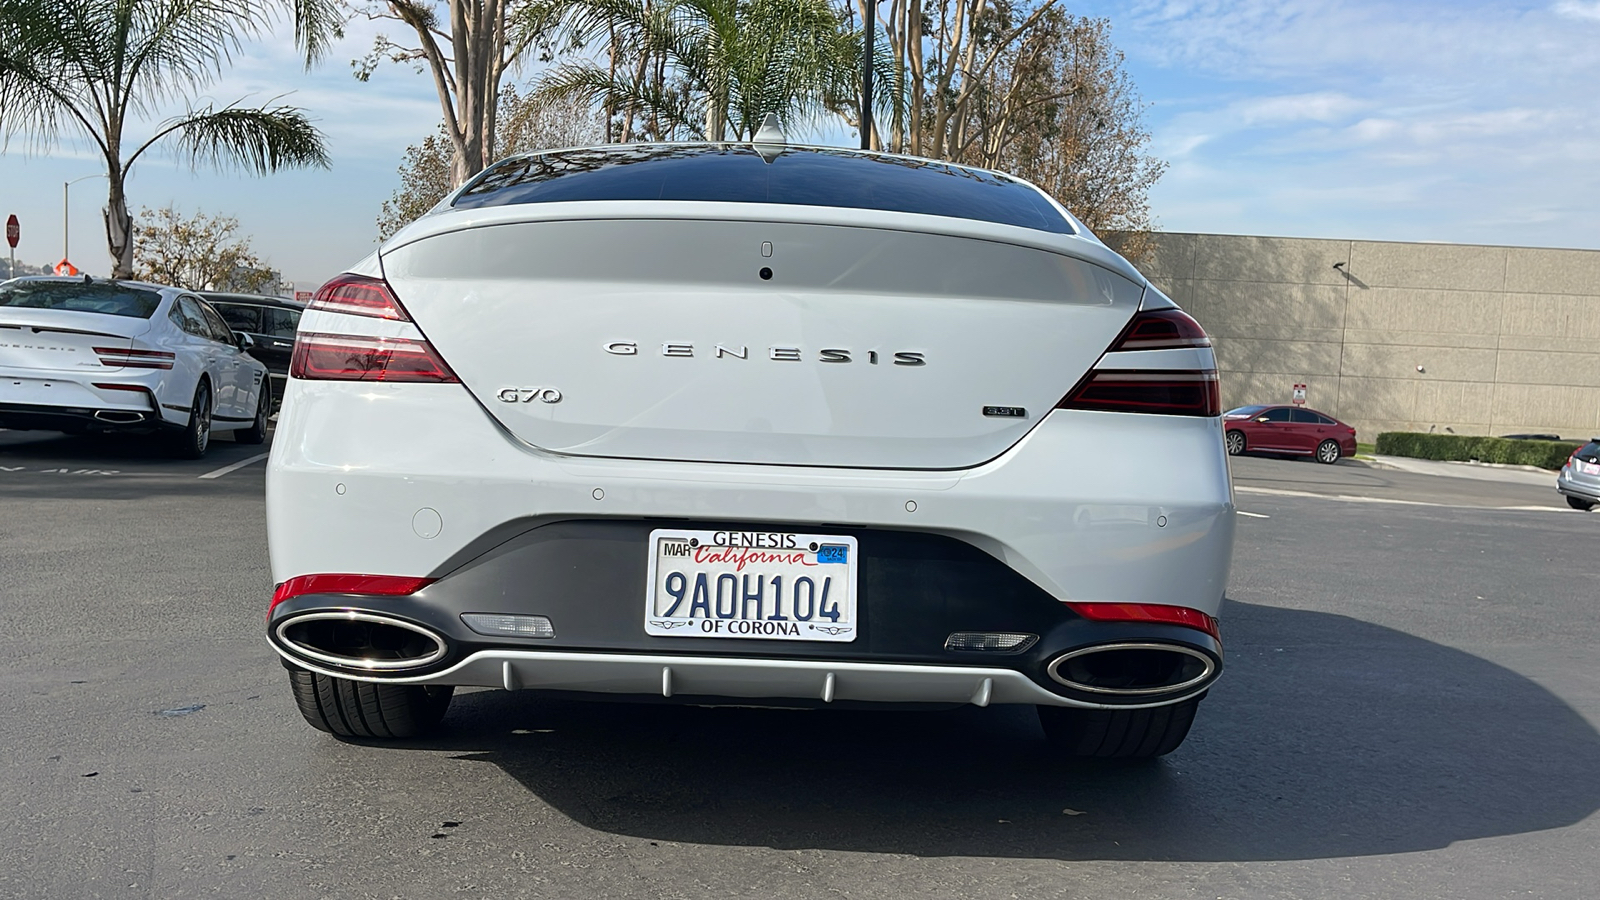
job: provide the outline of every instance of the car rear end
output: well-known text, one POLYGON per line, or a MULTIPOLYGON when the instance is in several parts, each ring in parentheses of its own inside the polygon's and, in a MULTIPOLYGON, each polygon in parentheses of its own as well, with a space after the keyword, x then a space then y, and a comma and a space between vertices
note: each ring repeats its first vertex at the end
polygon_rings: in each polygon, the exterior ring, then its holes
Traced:
POLYGON ((1558 474, 1557 490, 1568 499, 1569 504, 1575 508, 1586 510, 1600 503, 1600 438, 1595 438, 1576 448, 1558 474))
MULTIPOLYGON (((1223 666, 1217 616, 1227 577, 1234 527, 1212 352, 1201 328, 1092 237, 990 221, 880 209, 747 203, 570 200, 462 208, 427 218, 319 293, 302 321, 268 480, 269 537, 276 581, 268 636, 304 685, 309 672, 348 688, 341 710, 364 696, 350 685, 437 687, 467 685, 766 702, 1017 703, 1178 719, 1209 687, 1223 666)), ((337 733, 378 734, 314 700, 308 719, 337 733)))
POLYGON ((162 422, 156 391, 162 377, 173 368, 174 355, 146 341, 163 295, 154 287, 112 282, 91 282, 84 279, 24 278, 0 284, 0 427, 22 430, 39 429, 79 433, 115 431, 146 432, 155 430, 162 422))

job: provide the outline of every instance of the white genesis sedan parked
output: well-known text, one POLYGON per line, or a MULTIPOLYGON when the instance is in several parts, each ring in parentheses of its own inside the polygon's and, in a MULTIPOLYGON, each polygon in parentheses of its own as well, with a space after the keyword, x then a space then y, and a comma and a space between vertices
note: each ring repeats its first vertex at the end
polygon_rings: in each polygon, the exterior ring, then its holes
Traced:
POLYGON ((1032 704, 1063 755, 1152 757, 1177 748, 1223 664, 1217 617, 1229 571, 1234 520, 1212 348, 1200 327, 1040 190, 1004 175, 921 159, 787 144, 613 145, 538 153, 498 162, 318 293, 301 323, 267 486, 270 546, 275 581, 267 635, 286 663, 298 707, 312 726, 346 738, 404 738, 435 726, 458 685, 681 698, 698 704, 1032 704))
POLYGON ((252 339, 233 333, 218 313, 193 294, 176 288, 138 282, 56 277, 23 277, 0 283, 0 428, 57 430, 68 432, 165 433, 176 456, 202 458, 214 432, 232 431, 239 442, 259 444, 265 441, 270 394, 266 367, 247 354, 252 339))

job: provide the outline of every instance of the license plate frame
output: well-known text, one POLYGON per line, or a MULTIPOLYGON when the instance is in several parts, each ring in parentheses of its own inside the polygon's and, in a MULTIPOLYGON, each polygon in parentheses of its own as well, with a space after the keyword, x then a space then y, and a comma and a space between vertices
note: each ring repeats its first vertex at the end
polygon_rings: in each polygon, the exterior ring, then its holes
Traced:
POLYGON ((859 548, 854 536, 787 532, 659 528, 650 532, 644 616, 645 633, 653 636, 851 643, 859 633, 859 548))

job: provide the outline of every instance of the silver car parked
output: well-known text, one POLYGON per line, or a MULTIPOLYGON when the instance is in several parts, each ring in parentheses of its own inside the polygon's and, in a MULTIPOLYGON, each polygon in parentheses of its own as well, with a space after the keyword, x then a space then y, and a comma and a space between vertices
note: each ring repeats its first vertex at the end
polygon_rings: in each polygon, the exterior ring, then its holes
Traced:
POLYGON ((1587 511, 1600 504, 1600 438, 1593 438, 1574 452, 1560 471, 1557 484, 1558 491, 1565 496, 1569 505, 1575 509, 1587 511))

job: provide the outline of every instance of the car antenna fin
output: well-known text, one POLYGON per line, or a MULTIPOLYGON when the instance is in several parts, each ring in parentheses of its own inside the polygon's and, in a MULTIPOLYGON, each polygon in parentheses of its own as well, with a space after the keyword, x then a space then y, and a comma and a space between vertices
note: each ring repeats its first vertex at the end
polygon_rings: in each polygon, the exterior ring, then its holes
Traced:
POLYGON ((752 142, 753 147, 766 164, 770 164, 786 150, 787 138, 783 131, 777 113, 769 112, 765 116, 761 125, 754 136, 752 142))

